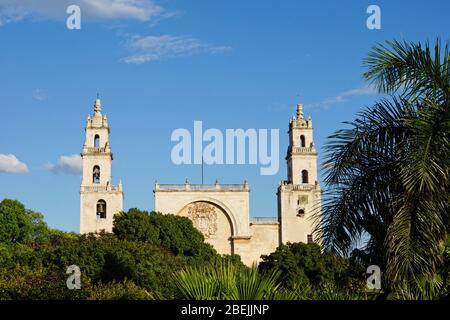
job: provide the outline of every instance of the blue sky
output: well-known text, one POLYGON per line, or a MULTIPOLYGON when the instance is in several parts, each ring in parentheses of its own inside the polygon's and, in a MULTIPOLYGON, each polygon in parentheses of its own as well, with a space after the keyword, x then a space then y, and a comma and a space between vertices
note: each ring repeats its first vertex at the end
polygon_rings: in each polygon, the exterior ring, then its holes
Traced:
POLYGON ((251 215, 256 216, 276 215, 276 187, 286 176, 284 157, 286 152, 288 120, 295 112, 296 102, 302 101, 306 114, 313 116, 316 145, 321 149, 328 134, 342 127, 341 121, 352 120, 356 113, 379 98, 362 79, 362 59, 374 44, 386 39, 431 40, 438 36, 448 41, 450 3, 446 1, 244 1, 102 0, 22 1, 0 0, 0 198, 16 198, 34 210, 42 212, 51 227, 78 232, 79 222, 79 187, 81 178, 66 157, 58 166, 59 157, 80 153, 84 140, 84 125, 98 91, 111 126, 111 146, 114 152, 113 173, 114 184, 122 179, 125 192, 125 208, 136 207, 149 210, 153 208, 153 186, 156 179, 163 183, 183 183, 186 178, 195 183, 200 183, 200 167, 196 165, 175 166, 170 159, 172 131, 178 128, 193 129, 193 120, 202 120, 205 128, 255 128, 280 129, 280 169, 277 175, 261 176, 257 165, 218 165, 205 167, 206 182, 240 183, 247 177, 251 188, 251 215), (65 8, 70 4, 80 4, 82 15, 82 30, 67 30, 65 8), (366 28, 367 8, 371 3, 381 7, 381 30, 370 30, 366 28))

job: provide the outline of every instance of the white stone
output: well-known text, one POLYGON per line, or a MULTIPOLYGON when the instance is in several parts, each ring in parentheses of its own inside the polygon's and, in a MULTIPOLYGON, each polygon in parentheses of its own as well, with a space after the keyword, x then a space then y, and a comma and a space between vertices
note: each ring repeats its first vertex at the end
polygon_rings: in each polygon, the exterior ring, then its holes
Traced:
POLYGON ((122 185, 114 186, 111 181, 111 168, 113 157, 109 144, 109 135, 110 131, 106 116, 102 116, 100 99, 97 98, 94 105, 94 115, 88 117, 85 131, 86 137, 81 155, 83 162, 83 172, 82 181, 80 189, 80 233, 99 232, 103 230, 107 232, 112 232, 113 224, 113 216, 123 210, 123 194, 122 185), (99 218, 97 215, 97 205, 100 200, 106 202, 106 216, 99 218), (100 167, 100 171, 98 183, 94 183, 94 178, 93 173, 96 166, 100 167), (98 145, 95 145, 95 137, 98 137, 98 145))
MULTIPOLYGON (((286 158, 287 162, 287 180, 280 183, 277 192, 278 216, 273 218, 250 218, 249 197, 250 191, 248 183, 229 185, 224 184, 198 185, 187 183, 177 185, 155 183, 154 192, 155 210, 164 214, 172 214, 188 217, 204 236, 206 242, 210 243, 221 254, 239 254, 243 262, 248 265, 259 262, 261 255, 271 254, 281 243, 311 241, 313 231, 318 221, 313 219, 315 213, 320 211, 321 192, 317 176, 317 152, 314 146, 312 120, 304 118, 302 105, 298 104, 296 117, 289 119, 289 146, 286 158), (305 169, 308 174, 301 174, 305 169)), ((113 158, 109 142, 109 128, 106 116, 102 116, 100 99, 96 99, 94 107, 94 115, 87 120, 86 138, 82 153, 83 165, 83 178, 80 189, 80 232, 84 233, 101 231, 112 232, 113 216, 123 210, 123 192, 121 182, 117 187, 111 184, 111 166, 113 158), (106 218, 97 218, 97 205, 99 200, 106 202, 106 218), (94 166, 100 167, 100 175, 98 183, 94 183, 94 166), (95 146, 95 136, 99 137, 99 145, 95 146)))
POLYGON ((239 254, 243 262, 249 265, 259 262, 261 255, 271 254, 281 243, 296 242, 308 242, 308 237, 312 240, 312 234, 317 221, 313 219, 314 213, 320 210, 320 188, 317 177, 317 154, 313 140, 312 118, 304 119, 302 107, 299 103, 297 107, 297 117, 290 120, 289 135, 290 142, 286 158, 288 171, 286 181, 282 181, 277 191, 278 203, 278 217, 273 219, 250 219, 248 182, 241 185, 192 185, 188 183, 179 185, 167 185, 156 183, 154 191, 155 203, 155 210, 167 214, 174 214, 193 218, 187 212, 195 210, 197 204, 214 207, 214 210, 205 210, 211 212, 211 218, 207 220, 205 213, 202 212, 194 216, 203 221, 193 223, 205 236, 205 240, 213 245, 220 254, 239 254), (303 181, 302 171, 307 170, 307 181, 303 181), (209 224, 217 224, 217 229, 213 226, 210 228, 209 224), (210 234, 212 230, 216 230, 215 234, 210 234))

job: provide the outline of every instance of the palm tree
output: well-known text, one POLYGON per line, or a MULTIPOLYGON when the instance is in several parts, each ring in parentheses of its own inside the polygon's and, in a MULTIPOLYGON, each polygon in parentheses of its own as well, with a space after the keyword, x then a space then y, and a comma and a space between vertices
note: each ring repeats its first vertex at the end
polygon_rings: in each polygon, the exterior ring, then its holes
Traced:
POLYGON ((363 63, 368 69, 363 75, 379 92, 388 94, 390 98, 382 100, 360 113, 355 121, 346 123, 350 128, 339 130, 330 137, 325 149, 324 167, 326 171, 324 199, 320 220, 316 233, 321 239, 324 249, 346 255, 353 255, 368 264, 378 264, 385 272, 385 289, 391 289, 419 284, 425 278, 433 279, 442 262, 443 244, 449 228, 450 205, 450 56, 447 44, 443 49, 438 38, 433 51, 428 43, 422 44, 395 41, 375 45, 363 63), (352 250, 362 241, 366 242, 362 250, 352 250))
POLYGON ((268 273, 259 273, 256 264, 249 268, 239 268, 235 266, 230 262, 218 262, 202 267, 188 267, 181 271, 175 274, 175 281, 185 299, 202 300, 272 300, 277 299, 290 300, 302 298, 307 292, 300 290, 289 291, 281 288, 278 281, 280 273, 276 271, 268 273))

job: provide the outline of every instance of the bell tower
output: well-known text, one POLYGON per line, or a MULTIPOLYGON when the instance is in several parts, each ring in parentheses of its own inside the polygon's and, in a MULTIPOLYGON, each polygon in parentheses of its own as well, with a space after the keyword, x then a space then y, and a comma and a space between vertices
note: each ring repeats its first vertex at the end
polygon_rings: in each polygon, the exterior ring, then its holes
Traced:
POLYGON ((304 117, 302 104, 298 104, 296 116, 290 119, 289 126, 289 145, 286 157, 287 165, 287 180, 281 182, 277 192, 278 202, 278 212, 281 230, 280 239, 281 243, 294 242, 302 242, 306 243, 314 241, 312 234, 315 226, 312 216, 320 207, 321 194, 317 174, 317 152, 314 144, 312 119, 304 117))
POLYGON ((101 102, 98 96, 94 105, 94 112, 93 116, 88 116, 85 130, 86 136, 81 155, 83 164, 83 172, 80 190, 80 233, 98 232, 102 230, 108 232, 112 232, 114 214, 123 210, 123 193, 121 181, 117 186, 113 185, 111 179, 111 168, 113 157, 109 142, 109 136, 110 130, 106 115, 102 115, 101 110, 101 102))

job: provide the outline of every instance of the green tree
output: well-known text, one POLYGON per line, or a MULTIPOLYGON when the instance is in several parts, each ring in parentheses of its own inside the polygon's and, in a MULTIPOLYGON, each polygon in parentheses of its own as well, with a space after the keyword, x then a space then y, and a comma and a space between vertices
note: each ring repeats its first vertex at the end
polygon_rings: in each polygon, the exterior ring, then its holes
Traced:
POLYGON ((0 202, 0 242, 38 243, 46 240, 48 228, 43 219, 42 214, 33 211, 25 208, 23 204, 16 200, 5 199, 0 202))
POLYGON ((118 238, 124 240, 141 241, 151 243, 155 245, 160 245, 170 250, 177 255, 189 256, 203 260, 212 260, 216 252, 210 245, 205 243, 203 235, 196 229, 188 218, 177 216, 170 214, 165 215, 160 213, 143 211, 136 209, 131 209, 127 212, 123 212, 115 217, 113 231, 118 238))
POLYGON ((127 280, 131 281, 138 286, 159 297, 167 299, 175 298, 179 294, 175 285, 171 280, 172 272, 181 269, 185 262, 183 256, 176 256, 168 249, 145 242, 121 240, 111 234, 104 234, 81 236, 75 239, 66 239, 55 246, 51 245, 41 248, 39 254, 46 270, 55 270, 55 272, 64 273, 67 267, 73 264, 79 266, 82 274, 82 283, 84 278, 88 279, 94 286, 111 283, 122 283, 127 280))
POLYGON ((21 266, 38 267, 41 265, 40 260, 35 253, 34 249, 27 245, 20 243, 0 243, 0 269, 4 270, 8 270, 13 269, 17 266, 21 266))
POLYGON ((120 239, 125 240, 138 241, 142 241, 151 243, 155 244, 159 244, 159 231, 157 227, 153 224, 147 211, 142 211, 135 208, 131 208, 126 212, 122 212, 114 216, 114 220, 113 233, 120 239))
POLYGON ((122 213, 115 218, 114 234, 104 233, 81 235, 48 229, 42 215, 26 208, 18 201, 5 199, 0 204, 0 283, 0 299, 142 299, 158 298, 163 299, 181 298, 181 294, 172 277, 173 273, 188 265, 200 266, 216 261, 229 261, 237 266, 242 267, 239 257, 219 256, 209 244, 204 243, 202 234, 194 227, 189 219, 180 217, 131 209, 126 213, 122 213), (78 265, 81 271, 82 289, 73 291, 66 288, 67 268, 71 265, 78 265))
POLYGON ((48 299, 55 300, 62 299, 66 300, 77 299, 84 299, 89 296, 90 288, 89 279, 84 279, 84 284, 80 290, 68 290, 66 286, 67 275, 62 272, 57 272, 43 268, 29 268, 26 266, 16 266, 15 268, 6 270, 0 268, 0 300, 44 300, 48 299))
POLYGON ((362 282, 359 276, 362 272, 357 267, 352 265, 349 260, 334 254, 326 253, 322 253, 319 245, 315 244, 293 243, 279 246, 276 251, 268 255, 262 256, 262 261, 259 266, 259 269, 264 272, 268 272, 276 270, 280 270, 280 281, 283 286, 289 289, 294 289, 298 287, 311 286, 316 289, 326 283, 333 283, 338 287, 342 287, 356 289, 362 282))
POLYGON ((88 299, 93 300, 154 300, 154 296, 144 289, 136 285, 130 281, 125 281, 123 282, 113 282, 106 284, 100 284, 92 288, 89 295, 88 299))
POLYGON ((322 209, 322 217, 317 232, 326 250, 348 255, 358 242, 366 240, 366 246, 357 253, 368 264, 377 263, 385 272, 384 288, 392 289, 405 286, 417 286, 421 279, 433 279, 443 262, 443 245, 449 225, 450 124, 450 60, 448 45, 443 49, 438 39, 434 48, 427 44, 392 41, 375 46, 364 61, 369 70, 363 76, 382 92, 392 96, 361 112, 356 120, 348 124, 350 128, 338 131, 330 137, 325 149, 326 187, 322 209))

